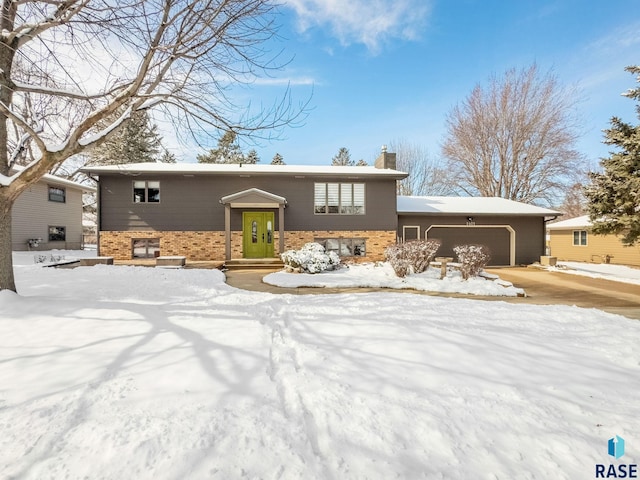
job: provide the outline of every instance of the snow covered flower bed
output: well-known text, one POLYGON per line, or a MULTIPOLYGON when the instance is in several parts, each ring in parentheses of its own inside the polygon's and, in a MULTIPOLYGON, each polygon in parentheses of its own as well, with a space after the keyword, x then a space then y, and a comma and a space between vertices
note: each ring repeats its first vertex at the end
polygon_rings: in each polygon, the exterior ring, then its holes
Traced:
POLYGON ((430 268, 419 274, 412 274, 402 278, 397 276, 391 265, 387 262, 351 265, 332 272, 326 272, 321 275, 291 274, 283 271, 270 274, 263 278, 264 282, 275 286, 295 288, 300 287, 332 287, 336 288, 359 287, 401 289, 412 289, 424 291, 447 293, 457 293, 494 296, 521 296, 525 294, 524 290, 513 286, 510 282, 503 281, 495 276, 484 273, 480 276, 471 278, 465 281, 459 271, 450 271, 444 279, 440 280, 440 268, 430 268))

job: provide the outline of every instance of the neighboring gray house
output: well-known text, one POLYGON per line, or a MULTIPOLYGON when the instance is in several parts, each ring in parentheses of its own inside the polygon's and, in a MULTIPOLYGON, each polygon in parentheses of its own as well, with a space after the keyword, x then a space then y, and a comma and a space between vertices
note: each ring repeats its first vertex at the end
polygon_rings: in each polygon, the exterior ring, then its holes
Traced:
POLYGON ((45 175, 41 180, 32 185, 18 197, 12 208, 12 250, 18 251, 30 249, 34 250, 51 249, 78 249, 82 247, 83 192, 95 192, 95 188, 84 185, 52 175, 45 175), (38 247, 34 245, 34 240, 38 242, 38 247))
POLYGON ((276 257, 285 250, 300 247, 308 242, 316 241, 324 244, 327 249, 355 259, 383 260, 385 247, 397 240, 396 181, 405 178, 407 174, 395 170, 395 154, 383 152, 373 167, 263 165, 241 164, 174 164, 152 163, 89 167, 83 170, 98 179, 98 213, 99 253, 120 260, 170 255, 184 255, 190 260, 221 260, 276 257))
POLYGON ((416 239, 439 239, 442 243, 437 255, 454 257, 453 246, 461 244, 479 244, 487 246, 491 253, 490 264, 494 266, 506 266, 532 263, 540 260, 540 256, 545 255, 545 235, 546 221, 556 217, 562 213, 552 210, 496 197, 417 197, 399 196, 397 202, 398 224, 398 235, 401 240, 406 241, 416 239))

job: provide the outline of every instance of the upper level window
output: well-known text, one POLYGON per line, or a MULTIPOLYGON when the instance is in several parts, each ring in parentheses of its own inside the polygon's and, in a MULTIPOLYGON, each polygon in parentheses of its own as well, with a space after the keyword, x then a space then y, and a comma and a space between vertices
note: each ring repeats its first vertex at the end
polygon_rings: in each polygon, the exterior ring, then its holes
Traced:
POLYGON ((365 213, 365 187, 364 183, 315 183, 314 196, 314 214, 321 214, 361 215, 365 213))
POLYGON ((133 181, 133 199, 134 203, 160 203, 160 181, 133 181))
POLYGON ((587 244, 587 231, 585 230, 575 230, 577 231, 573 231, 573 245, 576 246, 586 246, 587 244))
POLYGON ((66 192, 65 188, 60 187, 48 186, 48 197, 49 201, 62 203, 66 203, 66 192))

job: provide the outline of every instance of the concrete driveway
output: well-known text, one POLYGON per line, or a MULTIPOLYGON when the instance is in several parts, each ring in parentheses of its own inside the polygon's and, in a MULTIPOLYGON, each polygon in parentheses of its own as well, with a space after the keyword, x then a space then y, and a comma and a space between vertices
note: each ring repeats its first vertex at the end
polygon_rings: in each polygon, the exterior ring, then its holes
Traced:
POLYGON ((556 272, 551 272, 537 268, 514 267, 495 269, 487 269, 488 272, 493 273, 525 290, 527 297, 516 299, 520 303, 574 305, 586 308, 594 308, 636 319, 640 319, 640 286, 626 283, 556 272))
POLYGON ((284 288, 271 286, 262 282, 262 277, 268 274, 270 270, 234 270, 225 272, 228 285, 247 290, 267 292, 279 294, 323 294, 336 293, 387 292, 392 291, 413 294, 420 294, 516 303, 554 305, 552 304, 573 305, 586 308, 594 308, 640 320, 640 285, 635 285, 581 276, 524 267, 508 267, 504 268, 487 269, 488 272, 493 273, 525 290, 527 297, 494 297, 453 294, 444 294, 411 290, 395 290, 375 288, 284 288))

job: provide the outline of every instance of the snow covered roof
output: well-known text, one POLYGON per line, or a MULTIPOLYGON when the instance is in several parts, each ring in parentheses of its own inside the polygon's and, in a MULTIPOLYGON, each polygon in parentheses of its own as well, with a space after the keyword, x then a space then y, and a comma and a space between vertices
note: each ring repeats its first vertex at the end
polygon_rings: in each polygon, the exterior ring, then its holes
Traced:
POLYGON ((562 214, 553 210, 497 197, 458 197, 428 196, 397 196, 397 210, 399 214, 435 214, 439 215, 456 214, 493 215, 548 216, 554 216, 562 214))
POLYGON ((588 216, 586 215, 584 216, 577 217, 546 225, 548 230, 557 230, 575 228, 586 228, 591 227, 591 223, 588 216))
MULTIPOLYGON (((58 176, 50 174, 45 174, 42 178, 42 180, 51 183, 58 185, 75 188, 82 190, 86 192, 95 192, 96 188, 92 186, 79 183, 74 181, 68 180, 58 176)), ((26 167, 19 165, 11 165, 11 173, 15 174, 23 170, 26 167)))
POLYGON ((390 177, 398 179, 405 178, 408 174, 400 171, 389 169, 382 169, 370 166, 324 166, 302 165, 266 165, 244 164, 168 163, 137 163, 120 165, 84 167, 81 171, 94 174, 108 174, 112 173, 133 174, 149 173, 158 174, 209 174, 236 175, 240 174, 265 175, 307 175, 330 176, 357 177, 369 176, 390 177))

